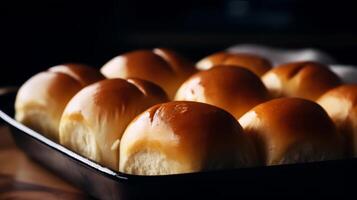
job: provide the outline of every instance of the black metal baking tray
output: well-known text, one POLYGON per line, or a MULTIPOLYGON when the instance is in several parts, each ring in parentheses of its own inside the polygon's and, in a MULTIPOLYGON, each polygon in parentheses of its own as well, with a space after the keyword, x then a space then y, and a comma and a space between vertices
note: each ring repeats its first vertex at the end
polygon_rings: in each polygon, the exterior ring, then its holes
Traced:
POLYGON ((166 199, 187 199, 196 198, 201 199, 205 198, 212 199, 236 199, 240 197, 265 196, 269 195, 280 196, 290 195, 299 196, 334 196, 355 195, 355 184, 357 176, 357 159, 339 160, 300 164, 230 170, 159 176, 140 176, 124 174, 107 168, 75 153, 68 149, 46 138, 40 134, 24 126, 13 119, 14 109, 15 91, 0 95, 0 117, 9 126, 16 144, 31 158, 95 198, 104 199, 149 199, 153 198, 166 199))

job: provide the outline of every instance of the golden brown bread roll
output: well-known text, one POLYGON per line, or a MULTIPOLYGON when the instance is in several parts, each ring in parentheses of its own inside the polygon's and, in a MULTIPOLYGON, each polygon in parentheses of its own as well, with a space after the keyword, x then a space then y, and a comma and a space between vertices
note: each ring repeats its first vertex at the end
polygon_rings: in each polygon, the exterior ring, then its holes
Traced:
POLYGON ((172 99, 177 89, 184 80, 195 71, 193 64, 189 62, 171 50, 160 48, 152 50, 139 50, 126 53, 118 56, 109 61, 102 67, 101 72, 108 78, 138 78, 150 81, 155 83, 163 88, 169 96, 172 99))
POLYGON ((155 54, 161 56, 165 61, 169 63, 176 73, 179 74, 185 78, 191 75, 197 71, 194 66, 195 65, 184 57, 180 55, 176 52, 170 49, 164 48, 156 48, 152 50, 155 54))
POLYGON ((86 86, 95 82, 105 79, 105 77, 97 70, 86 65, 75 63, 69 63, 61 65, 60 65, 49 68, 48 71, 62 73, 66 74, 70 76, 78 81, 84 86, 86 86))
POLYGON ((206 70, 211 68, 215 66, 216 65, 231 65, 238 66, 246 68, 254 73, 259 76, 261 76, 266 72, 272 68, 272 65, 270 61, 260 56, 251 54, 243 53, 218 52, 218 53, 213 54, 204 58, 197 63, 196 65, 199 70, 206 70))
POLYGON ((22 85, 17 94, 15 105, 16 114, 15 115, 16 120, 58 142, 58 128, 60 119, 63 111, 68 101, 82 88, 87 85, 105 78, 100 73, 100 72, 86 66, 77 64, 64 65, 58 66, 49 69, 48 71, 42 72, 34 76, 22 85))
POLYGON ((163 90, 158 86, 148 81, 133 79, 126 80, 122 79, 108 79, 96 83, 86 87, 76 94, 67 105, 62 116, 59 129, 60 135, 60 143, 78 153, 113 169, 118 169, 119 160, 119 143, 122 135, 126 127, 134 117, 149 107, 155 104, 167 101, 167 97, 163 90))
POLYGON ((311 101, 298 98, 279 98, 260 104, 244 115, 239 120, 246 134, 251 135, 255 140, 262 159, 268 165, 287 164, 309 162, 327 160, 339 159, 343 157, 344 148, 341 140, 332 121, 324 110, 317 104, 311 101))
POLYGON ((199 72, 195 74, 182 84, 177 93, 175 99, 178 100, 194 101, 211 104, 224 109, 234 115, 238 119, 246 112, 255 106, 269 99, 269 93, 260 79, 260 78, 250 71, 244 68, 233 66, 225 66, 223 65, 212 68, 208 70, 199 72))
POLYGON ((217 107, 202 103, 192 102, 176 101, 153 106, 134 119, 127 128, 121 139, 120 154, 120 171, 126 173, 144 175, 157 175, 186 173, 219 169, 228 169, 253 166, 258 165, 256 150, 249 138, 242 132, 242 128, 230 114, 223 110, 217 107))
POLYGON ((307 99, 311 100, 315 100, 321 95, 328 90, 337 86, 341 84, 341 81, 337 75, 330 71, 328 67, 322 64, 315 62, 309 62, 294 62, 280 65, 267 72, 262 78, 264 83, 273 96, 278 97, 298 97, 307 99))
POLYGON ((339 132, 342 136, 347 148, 345 153, 349 156, 357 156, 357 85, 343 85, 336 88, 330 90, 321 96, 317 101, 327 112, 336 125, 339 132))

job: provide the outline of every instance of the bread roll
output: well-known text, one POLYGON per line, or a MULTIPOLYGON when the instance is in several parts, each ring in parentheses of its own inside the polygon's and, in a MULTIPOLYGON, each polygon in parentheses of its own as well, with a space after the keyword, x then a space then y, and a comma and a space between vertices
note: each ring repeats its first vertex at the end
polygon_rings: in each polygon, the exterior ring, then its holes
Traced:
POLYGON ((193 64, 189 62, 174 52, 167 49, 158 48, 153 50, 138 50, 123 54, 116 57, 111 60, 102 67, 101 72, 108 78, 138 78, 151 81, 162 87, 171 99, 180 85, 189 75, 195 72, 193 64))
POLYGON ((347 152, 345 153, 349 156, 357 156, 357 85, 343 85, 336 88, 330 90, 321 96, 317 101, 327 112, 336 125, 339 132, 342 136, 344 140, 347 152))
POLYGON ((65 64, 67 65, 56 66, 44 72, 35 75, 22 85, 17 94, 15 105, 15 116, 16 120, 55 141, 58 141, 58 128, 60 119, 63 111, 68 101, 82 88, 87 85, 100 80, 104 78, 98 71, 80 64, 65 64))
POLYGON ((206 103, 217 106, 224 109, 234 115, 238 119, 246 112, 255 106, 269 99, 269 93, 260 79, 260 78, 250 71, 244 68, 232 66, 223 66, 225 65, 212 68, 208 70, 197 73, 190 77, 187 81, 182 84, 177 93, 175 99, 178 100, 194 101, 206 103))
POLYGON ((214 54, 213 54, 204 58, 197 63, 196 65, 199 70, 206 70, 211 68, 215 66, 216 65, 231 65, 238 66, 246 68, 254 73, 259 76, 261 76, 266 72, 272 68, 272 65, 270 61, 260 56, 251 54, 243 53, 233 53, 223 52, 219 52, 214 54))
POLYGON ((143 175, 160 175, 185 173, 221 169, 228 169, 253 166, 258 164, 256 150, 252 143, 247 136, 243 134, 241 127, 231 115, 223 110, 207 104, 192 102, 177 101, 156 105, 147 110, 130 123, 122 137, 120 149, 120 171, 125 173, 143 175))
POLYGON ((84 86, 86 86, 103 79, 105 79, 105 77, 96 69, 90 67, 86 65, 75 63, 68 63, 66 64, 60 65, 49 68, 48 71, 62 73, 66 74, 70 76, 78 81, 84 86))
POLYGON ((177 74, 181 75, 183 79, 184 79, 196 72, 198 71, 195 68, 193 63, 188 60, 184 57, 180 55, 176 52, 170 49, 164 48, 155 48, 152 52, 161 57, 167 62, 171 65, 171 67, 177 74))
POLYGON ((343 157, 344 148, 341 140, 332 121, 324 110, 317 104, 311 101, 297 98, 282 98, 273 100, 260 104, 244 115, 239 120, 246 134, 251 135, 255 140, 262 159, 268 165, 288 164, 339 159, 343 157))
POLYGON ((134 117, 149 107, 157 103, 167 101, 167 97, 163 90, 158 86, 150 82, 137 79, 131 79, 127 80, 121 79, 108 79, 96 83, 86 87, 76 94, 67 105, 62 116, 59 129, 60 135, 60 143, 78 153, 117 171, 119 162, 119 145, 122 134, 129 123, 134 117))
POLYGON ((341 80, 339 79, 337 75, 330 71, 328 67, 322 64, 315 62, 293 62, 291 63, 283 64, 274 68, 265 74, 262 78, 264 83, 273 96, 278 97, 298 97, 307 99, 311 100, 315 100, 321 95, 328 90, 337 86, 341 84, 341 80))

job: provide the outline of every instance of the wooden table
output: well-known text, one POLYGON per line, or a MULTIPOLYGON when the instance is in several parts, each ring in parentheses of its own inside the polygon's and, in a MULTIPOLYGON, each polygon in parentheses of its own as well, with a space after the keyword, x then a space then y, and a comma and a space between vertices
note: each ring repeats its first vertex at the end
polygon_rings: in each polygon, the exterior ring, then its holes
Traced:
POLYGON ((47 199, 45 200, 60 199, 88 199, 88 197, 80 191, 55 175, 45 169, 31 160, 21 151, 16 147, 11 137, 10 136, 8 128, 0 123, 0 199, 47 199))

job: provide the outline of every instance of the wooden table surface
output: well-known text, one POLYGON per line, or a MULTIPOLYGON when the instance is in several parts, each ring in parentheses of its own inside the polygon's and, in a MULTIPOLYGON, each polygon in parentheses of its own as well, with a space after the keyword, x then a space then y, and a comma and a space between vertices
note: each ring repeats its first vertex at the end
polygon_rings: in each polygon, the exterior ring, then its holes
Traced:
POLYGON ((31 200, 44 199, 48 200, 57 199, 55 200, 64 199, 89 199, 86 195, 71 185, 31 160, 20 150, 15 145, 10 135, 7 127, 0 122, 0 199, 27 199, 31 200))

